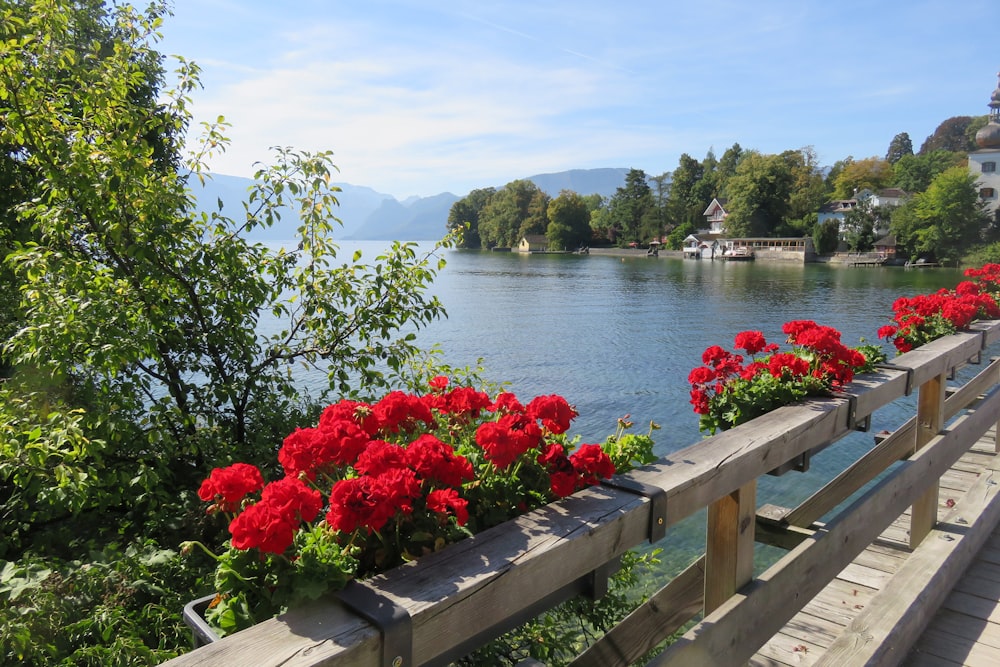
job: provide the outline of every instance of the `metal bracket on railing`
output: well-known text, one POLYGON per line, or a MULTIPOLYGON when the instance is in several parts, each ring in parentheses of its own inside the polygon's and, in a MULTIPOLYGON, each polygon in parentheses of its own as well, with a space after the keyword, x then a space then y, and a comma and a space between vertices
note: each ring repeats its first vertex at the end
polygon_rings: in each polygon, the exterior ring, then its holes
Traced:
POLYGON ((847 425, 848 429, 863 432, 868 432, 870 428, 871 418, 870 414, 859 422, 856 417, 857 411, 857 396, 848 394, 846 397, 848 401, 849 412, 848 413, 847 425))
POLYGON ((407 610, 374 589, 353 579, 345 588, 334 595, 348 608, 374 625, 382 634, 382 667, 410 667, 414 665, 412 657, 413 645, 412 620, 407 610))
POLYGON ((901 371, 907 373, 905 395, 909 396, 912 392, 913 377, 914 375, 914 369, 889 363, 879 363, 874 365, 875 368, 880 369, 901 371))
POLYGON ((974 331, 980 334, 980 349, 974 357, 970 358, 969 362, 978 365, 982 363, 982 353, 987 347, 987 330, 983 329, 975 329, 974 331))
POLYGON ((617 476, 602 481, 601 485, 625 491, 650 499, 650 517, 648 539, 650 543, 655 543, 664 538, 666 533, 667 499, 667 490, 629 478, 617 476))

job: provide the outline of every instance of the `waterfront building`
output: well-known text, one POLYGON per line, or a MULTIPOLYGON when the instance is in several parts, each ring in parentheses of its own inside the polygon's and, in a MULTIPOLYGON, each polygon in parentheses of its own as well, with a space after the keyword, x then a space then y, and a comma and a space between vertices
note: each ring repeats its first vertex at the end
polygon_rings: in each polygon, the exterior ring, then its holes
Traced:
POLYGON ((968 161, 970 172, 977 178, 980 200, 985 204, 988 211, 995 219, 1000 218, 1000 172, 997 168, 1000 163, 1000 82, 993 92, 989 104, 990 111, 988 123, 976 133, 977 150, 970 152, 968 161))

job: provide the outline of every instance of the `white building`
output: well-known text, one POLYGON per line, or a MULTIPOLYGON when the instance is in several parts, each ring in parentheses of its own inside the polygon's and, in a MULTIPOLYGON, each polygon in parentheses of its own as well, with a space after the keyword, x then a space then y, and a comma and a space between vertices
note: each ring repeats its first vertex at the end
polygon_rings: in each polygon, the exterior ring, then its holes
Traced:
POLYGON ((972 174, 977 177, 980 199, 985 203, 988 210, 993 216, 997 216, 1000 208, 1000 171, 997 166, 1000 162, 1000 83, 993 93, 989 105, 990 111, 988 124, 979 130, 976 135, 976 142, 980 149, 969 153, 969 167, 972 174))

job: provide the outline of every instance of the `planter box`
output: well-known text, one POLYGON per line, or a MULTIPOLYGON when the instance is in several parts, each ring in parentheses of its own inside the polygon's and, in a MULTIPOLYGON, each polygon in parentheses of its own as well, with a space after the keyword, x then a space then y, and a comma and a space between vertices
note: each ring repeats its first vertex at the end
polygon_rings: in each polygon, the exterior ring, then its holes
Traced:
POLYGON ((185 605, 183 611, 183 619, 186 625, 191 629, 193 645, 195 649, 215 642, 221 639, 204 618, 204 614, 215 596, 214 594, 193 600, 185 605))

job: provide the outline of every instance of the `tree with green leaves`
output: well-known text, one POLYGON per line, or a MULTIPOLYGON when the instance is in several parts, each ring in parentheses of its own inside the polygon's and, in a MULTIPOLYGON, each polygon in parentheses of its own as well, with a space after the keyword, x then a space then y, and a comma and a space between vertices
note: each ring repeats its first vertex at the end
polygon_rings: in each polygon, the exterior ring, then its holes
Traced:
POLYGON ((886 161, 877 157, 872 157, 860 160, 850 160, 846 162, 834 181, 834 199, 851 199, 859 192, 866 189, 874 193, 889 186, 892 182, 894 177, 892 166, 886 161))
POLYGON ((952 166, 957 166, 964 163, 967 159, 967 154, 941 150, 935 150, 917 155, 903 155, 893 166, 893 185, 909 193, 916 193, 925 191, 936 176, 952 166))
POLYGON ((819 254, 829 254, 835 252, 838 248, 840 240, 840 224, 837 219, 831 218, 815 225, 813 229, 812 237, 815 250, 819 254))
POLYGON ((726 220, 726 231, 729 236, 758 237, 772 236, 785 222, 794 178, 787 161, 781 155, 765 155, 755 151, 748 151, 741 160, 736 172, 729 182, 728 216, 726 220))
POLYGON ((649 209, 654 205, 652 193, 644 170, 632 168, 626 175, 625 184, 619 187, 609 201, 609 213, 615 227, 620 230, 621 240, 628 242, 638 242, 643 240, 641 236, 642 220, 649 209))
POLYGON ((668 204, 671 187, 671 176, 669 171, 649 178, 652 198, 652 205, 644 217, 642 223, 642 232, 645 237, 651 238, 664 236, 672 226, 668 216, 668 204))
POLYGON ((451 232, 457 233, 460 239, 459 243, 463 248, 477 249, 482 246, 479 230, 479 216, 489 199, 495 192, 494 187, 485 188, 472 190, 467 196, 455 202, 450 209, 446 227, 451 232))
POLYGON ((877 238, 878 231, 888 229, 892 212, 895 207, 889 206, 874 206, 871 198, 865 198, 845 214, 841 229, 843 238, 849 249, 854 252, 866 252, 872 249, 877 238))
POLYGON ((520 179, 509 183, 489 197, 479 216, 479 231, 483 247, 514 247, 526 233, 544 233, 546 223, 544 207, 548 200, 535 183, 528 180, 520 179))
POLYGON ((942 263, 954 265, 967 252, 981 242, 989 219, 978 196, 975 176, 962 166, 957 166, 948 169, 937 176, 925 192, 917 194, 898 208, 893 214, 891 228, 899 243, 913 255, 932 256, 942 263))
POLYGON ((724 152, 718 163, 716 170, 716 196, 723 198, 728 197, 728 191, 727 187, 729 179, 734 175, 744 152, 739 143, 735 143, 724 152))
POLYGON ((16 156, 35 179, 32 198, 16 206, 18 220, 31 228, 32 241, 15 247, 6 259, 19 284, 24 325, 3 342, 14 376, 0 387, 2 422, 15 428, 3 441, 0 461, 5 547, 17 550, 39 531, 71 518, 77 531, 86 521, 120 530, 166 509, 176 517, 183 512, 176 505, 212 466, 240 458, 266 457, 312 403, 300 395, 289 370, 298 364, 327 373, 330 393, 373 396, 417 351, 405 329, 421 326, 445 314, 439 302, 423 293, 441 264, 407 244, 395 244, 369 265, 358 256, 341 260, 333 240, 336 198, 330 154, 276 150, 276 164, 260 169, 241 217, 195 212, 195 190, 206 177, 204 160, 227 144, 224 120, 207 126, 190 160, 184 158, 181 144, 190 125, 189 96, 198 85, 198 67, 181 60, 175 90, 165 90, 162 72, 149 70, 164 7, 154 5, 141 14, 130 7, 81 6, 67 0, 38 0, 27 13, 3 9, 0 54, 0 145, 19 147, 16 156), (289 208, 299 216, 298 247, 280 250, 246 240, 247 232, 274 224, 289 208), (76 31, 96 19, 113 33, 114 49, 95 41, 80 45, 76 31), (274 328, 257 328, 264 319, 274 320, 274 328))
POLYGON ((583 197, 571 190, 563 190, 558 197, 549 202, 547 209, 547 214, 549 222, 546 231, 546 236, 551 248, 555 250, 569 250, 588 244, 591 232, 590 227, 590 212, 583 197))
POLYGON ((672 173, 671 189, 668 201, 668 216, 674 224, 680 225, 686 223, 690 223, 696 227, 704 223, 703 213, 712 199, 705 200, 703 194, 699 189, 699 184, 702 180, 704 175, 703 165, 685 152, 679 159, 678 166, 672 173))
POLYGON ((787 163, 792 179, 788 201, 788 208, 784 222, 774 230, 777 236, 804 236, 809 234, 818 216, 818 210, 826 199, 826 187, 814 147, 808 146, 797 150, 784 151, 781 156, 787 163))
POLYGON ((912 142, 907 132, 901 132, 894 136, 888 148, 885 161, 894 166, 900 159, 906 156, 913 156, 913 150, 912 142))

